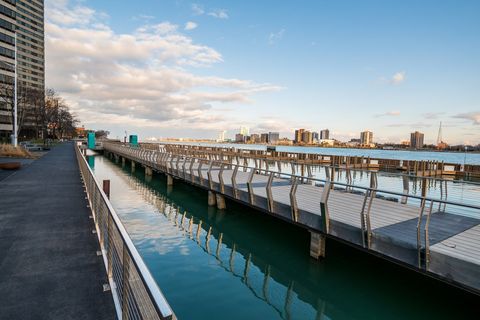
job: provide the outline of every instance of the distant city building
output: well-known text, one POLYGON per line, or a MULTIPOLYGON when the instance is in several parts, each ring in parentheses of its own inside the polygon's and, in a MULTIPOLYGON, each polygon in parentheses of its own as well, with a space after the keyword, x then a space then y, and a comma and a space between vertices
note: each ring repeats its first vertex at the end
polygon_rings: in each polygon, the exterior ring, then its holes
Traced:
POLYGON ((282 145, 293 145, 293 141, 285 137, 280 139, 279 140, 277 144, 282 145))
POLYGON ((325 129, 320 131, 320 140, 329 140, 330 138, 330 134, 329 129, 325 129))
POLYGON ((313 137, 312 132, 308 131, 305 131, 302 133, 302 137, 301 141, 306 144, 312 144, 313 142, 313 137))
POLYGON ((302 142, 303 132, 304 134, 305 129, 299 129, 295 130, 295 136, 294 141, 295 143, 299 143, 302 142))
POLYGON ((330 146, 330 147, 334 146, 335 142, 335 140, 331 139, 320 139, 319 142, 320 145, 325 146, 330 146))
POLYGON ((317 132, 312 132, 312 139, 314 143, 318 143, 319 141, 319 133, 317 132))
POLYGON ((412 133, 411 132, 410 141, 410 147, 414 149, 419 149, 423 148, 424 144, 424 134, 420 132, 416 131, 412 133))
POLYGON ((268 135, 268 143, 273 144, 274 144, 278 143, 279 139, 280 139, 279 134, 278 132, 269 132, 268 135))
POLYGON ((258 134, 251 134, 250 137, 250 142, 253 143, 257 143, 261 141, 260 139, 260 135, 258 134))
POLYGON ((365 132, 361 132, 360 137, 360 144, 364 146, 371 146, 373 143, 373 132, 369 131, 363 131, 365 132))
POLYGON ((245 136, 243 134, 239 133, 235 135, 235 142, 245 142, 245 136))
POLYGON ((245 137, 250 135, 249 127, 243 126, 240 129, 240 134, 241 134, 245 137))
POLYGON ((227 131, 223 130, 224 131, 220 131, 218 135, 217 142, 222 142, 226 141, 226 137, 227 131))
POLYGON ((260 137, 261 144, 262 143, 269 143, 269 134, 267 133, 262 133, 260 137))

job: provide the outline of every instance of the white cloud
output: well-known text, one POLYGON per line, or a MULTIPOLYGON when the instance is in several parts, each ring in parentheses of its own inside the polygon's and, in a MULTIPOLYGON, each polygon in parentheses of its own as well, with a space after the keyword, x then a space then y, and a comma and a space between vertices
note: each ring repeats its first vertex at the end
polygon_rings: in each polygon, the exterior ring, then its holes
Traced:
POLYGON ((480 125, 480 111, 473 111, 475 112, 471 112, 458 114, 452 117, 456 118, 473 121, 473 124, 476 125, 480 125))
POLYGON ((401 112, 399 111, 390 111, 380 114, 376 114, 375 117, 393 116, 400 116, 401 114, 401 112))
POLYGON ((191 8, 193 12, 194 15, 202 15, 206 12, 205 11, 202 5, 197 4, 193 3, 195 4, 192 4, 191 8))
POLYGON ((74 12, 80 16, 84 12, 89 12, 91 18, 78 17, 73 14, 68 1, 56 1, 56 12, 46 11, 46 69, 49 76, 47 85, 58 90, 71 105, 73 110, 84 124, 108 129, 110 125, 158 128, 174 128, 183 127, 214 130, 223 124, 235 122, 227 112, 220 113, 215 110, 220 104, 237 103, 251 103, 253 94, 261 92, 280 90, 280 87, 267 83, 261 84, 248 80, 210 76, 198 76, 193 73, 197 67, 207 68, 215 64, 223 62, 221 54, 213 48, 196 43, 193 39, 181 33, 177 25, 167 22, 143 26, 131 33, 118 34, 102 21, 103 16, 88 8, 74 12), (58 19, 63 15, 70 15, 68 20, 58 19))
POLYGON ((405 71, 401 71, 394 74, 390 80, 390 83, 394 85, 398 85, 402 83, 406 80, 406 75, 405 71))
POLYGON ((208 13, 208 15, 214 17, 214 18, 223 19, 228 19, 229 17, 226 9, 215 9, 208 13))
POLYGON ((45 12, 48 13, 48 18, 52 23, 56 23, 64 25, 85 25, 90 23, 94 21, 99 14, 94 10, 88 7, 82 5, 78 3, 74 5, 70 6, 69 10, 64 10, 65 6, 68 4, 69 0, 51 0, 46 2, 46 7, 45 12))
POLYGON ((198 24, 194 22, 190 21, 188 21, 185 25, 184 29, 188 31, 191 30, 196 29, 198 26, 198 24))
POLYGON ((281 30, 275 33, 271 32, 268 39, 268 43, 271 45, 275 44, 277 42, 282 39, 285 32, 285 29, 281 29, 281 30))

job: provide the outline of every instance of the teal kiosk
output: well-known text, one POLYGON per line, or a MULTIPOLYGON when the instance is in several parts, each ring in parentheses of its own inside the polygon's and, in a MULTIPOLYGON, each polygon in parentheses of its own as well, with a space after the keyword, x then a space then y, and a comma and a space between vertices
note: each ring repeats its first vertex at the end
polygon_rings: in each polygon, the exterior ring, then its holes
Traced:
POLYGON ((138 136, 136 135, 130 135, 129 138, 129 142, 130 146, 134 147, 138 147, 138 136))
MULTIPOLYGON (((93 132, 89 132, 87 135, 87 148, 91 150, 94 150, 95 146, 95 133, 93 132)), ((92 155, 86 155, 86 158, 91 169, 92 168, 93 170, 95 163, 95 157, 92 155)))
POLYGON ((95 133, 93 132, 89 132, 87 135, 87 145, 88 149, 92 149, 92 151, 95 147, 95 133))

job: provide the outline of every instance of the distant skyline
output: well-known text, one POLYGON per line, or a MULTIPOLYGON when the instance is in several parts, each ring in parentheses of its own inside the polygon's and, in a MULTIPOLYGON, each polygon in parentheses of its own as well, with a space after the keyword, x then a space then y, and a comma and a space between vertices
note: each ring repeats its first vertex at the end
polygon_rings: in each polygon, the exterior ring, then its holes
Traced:
POLYGON ((215 139, 220 131, 227 130, 229 135, 247 125, 251 132, 279 131, 281 136, 292 138, 296 127, 318 131, 329 127, 331 136, 340 140, 358 138, 361 131, 371 130, 377 142, 409 140, 411 131, 425 132, 425 143, 436 143, 439 122, 443 122, 443 137, 449 144, 480 144, 480 36, 480 1, 328 1, 243 1, 239 2, 223 1, 143 0, 122 2, 102 0, 46 0, 46 82, 66 98, 81 121, 87 128, 111 130, 112 137, 122 137, 125 131, 138 134, 141 139, 152 137, 183 137, 215 139))

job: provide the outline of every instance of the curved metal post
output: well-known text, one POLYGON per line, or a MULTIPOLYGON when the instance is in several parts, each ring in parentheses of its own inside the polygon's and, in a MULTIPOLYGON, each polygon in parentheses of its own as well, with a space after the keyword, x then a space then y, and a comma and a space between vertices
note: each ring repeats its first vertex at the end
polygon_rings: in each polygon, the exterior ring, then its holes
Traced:
POLYGON ((249 175, 247 183, 248 190, 249 194, 250 204, 254 205, 254 195, 252 183, 256 171, 256 167, 255 169, 252 169, 249 175))
POLYGON ((237 200, 239 198, 238 193, 238 191, 236 181, 236 177, 240 166, 236 165, 233 171, 232 178, 231 177, 233 192, 234 196, 237 200))
POLYGON ((268 205, 268 210, 273 213, 274 209, 274 204, 272 192, 272 185, 274 177, 274 173, 272 172, 270 172, 269 178, 266 186, 266 190, 268 205))
POLYGON ((223 177, 224 165, 225 164, 221 163, 219 172, 218 176, 220 184, 220 192, 223 194, 225 194, 225 190, 223 177))
POLYGON ((323 189, 323 190, 320 202, 320 209, 322 217, 322 230, 325 234, 329 234, 330 226, 330 219, 328 205, 328 201, 331 188, 331 184, 330 180, 327 180, 323 189))
POLYGON ((186 167, 187 157, 184 157, 184 160, 182 165, 183 173, 183 177, 186 181, 187 180, 186 175, 186 167))
POLYGON ((401 202, 403 204, 407 204, 408 200, 409 188, 409 179, 407 175, 405 175, 402 177, 403 183, 403 192, 404 196, 402 197, 401 202))
POLYGON ((417 254, 418 264, 418 268, 421 268, 421 233, 420 228, 421 230, 421 224, 425 207, 426 201, 427 200, 423 199, 422 198, 421 203, 420 211, 417 223, 417 254))
POLYGON ((195 160, 196 159, 192 158, 190 160, 189 170, 190 174, 190 178, 191 182, 195 182, 194 181, 193 166, 195 162, 195 160))
POLYGON ((173 173, 174 166, 173 164, 173 160, 175 157, 175 155, 172 155, 170 158, 170 167, 168 171, 170 172, 168 173, 173 173))
POLYGON ((212 167, 214 162, 215 161, 211 160, 209 166, 207 173, 208 179, 210 181, 208 181, 210 189, 213 190, 213 182, 211 174, 212 167))
POLYGON ((291 209, 292 221, 298 222, 298 208, 296 196, 296 193, 298 185, 297 181, 297 177, 293 177, 292 184, 290 191, 290 201, 291 209))
POLYGON ((202 175, 202 171, 201 168, 202 170, 203 161, 201 160, 199 160, 199 165, 197 170, 198 170, 199 179, 200 185, 203 185, 203 180, 204 180, 202 175))
POLYGON ((432 213, 433 205, 434 204, 433 200, 430 200, 430 205, 426 220, 424 232, 425 232, 424 236, 425 246, 425 269, 428 270, 430 261, 430 251, 429 234, 429 230, 430 218, 432 213))
POLYGON ((179 165, 181 158, 181 156, 178 156, 175 164, 176 172, 178 176, 180 176, 180 172, 179 165))

